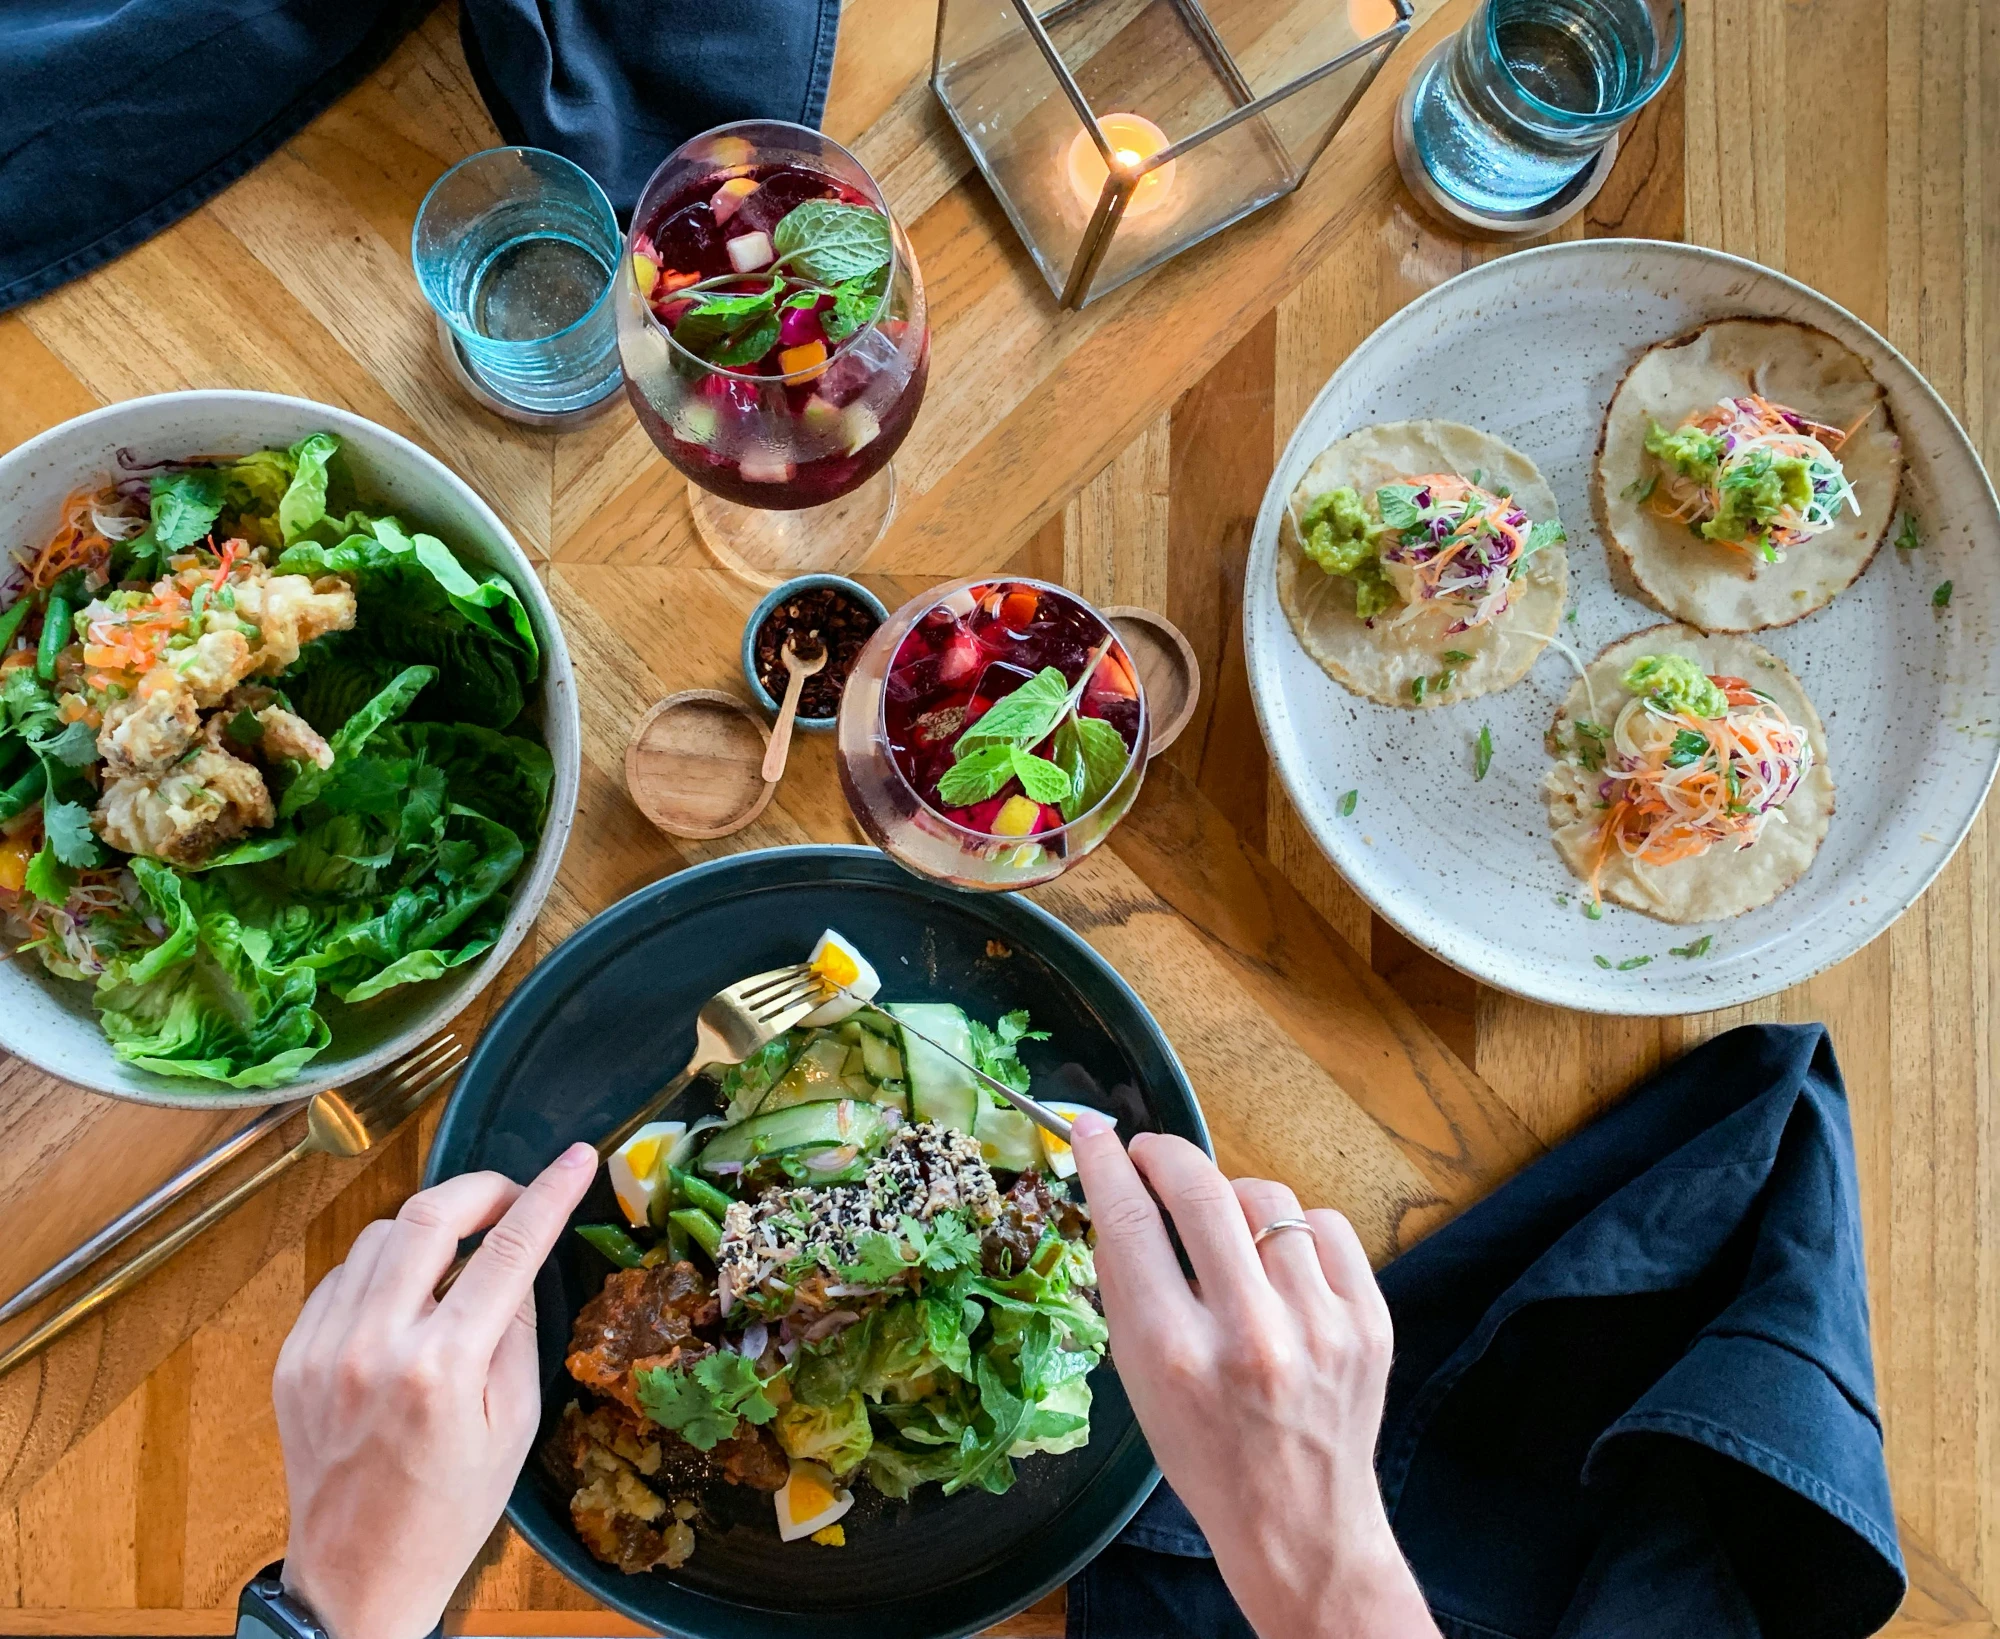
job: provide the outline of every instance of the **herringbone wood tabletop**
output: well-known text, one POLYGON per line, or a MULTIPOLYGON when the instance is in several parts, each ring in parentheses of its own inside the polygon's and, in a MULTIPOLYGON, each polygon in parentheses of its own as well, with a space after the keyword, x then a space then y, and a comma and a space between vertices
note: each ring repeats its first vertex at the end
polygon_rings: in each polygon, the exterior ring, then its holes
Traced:
MULTIPOLYGON (((1435 6, 1296 197, 1078 315, 1059 314, 924 89, 934 0, 850 0, 826 123, 874 168, 916 244, 936 322, 930 396, 897 465, 904 492, 898 525, 861 570, 890 604, 943 576, 1004 567, 1058 578, 1097 600, 1164 609, 1194 640, 1207 684, 1199 712, 1109 846, 1040 898, 1098 945, 1151 1003, 1190 1068, 1228 1168, 1287 1178, 1305 1199, 1347 1209, 1378 1259, 1437 1225, 1684 1046, 1748 1017, 1829 1020, 1850 1083, 1864 1195, 1880 1389, 1914 1589, 1895 1632, 1988 1636, 2000 1578, 2000 1293, 1993 941, 2000 903, 1988 821, 1898 926, 1843 966, 1758 1008, 1662 1022, 1568 1015, 1483 989, 1421 955, 1371 914, 1319 854, 1271 775, 1246 688, 1237 624, 1249 526, 1278 449, 1326 376, 1370 330, 1416 294, 1497 251, 1444 236, 1418 219, 1390 164, 1386 112, 1410 66, 1470 5, 1435 6)), ((782 794, 756 825, 723 845, 672 844, 637 816, 619 783, 627 728, 655 696, 687 686, 734 687, 737 632, 758 591, 708 560, 692 533, 684 488, 623 410, 569 437, 524 434, 461 402, 445 378, 404 253, 417 200, 446 164, 497 140, 467 76, 447 7, 365 84, 207 208, 102 272, 0 320, 0 449, 99 402, 187 386, 258 386, 345 405, 419 440, 472 481, 542 561, 582 678, 586 760, 579 824, 556 893, 513 977, 589 916, 643 883, 722 849, 852 837, 824 738, 799 741, 782 794)), ((1605 193, 1562 234, 1679 237, 1759 258, 1816 285, 1878 327, 1927 372, 1991 459, 2000 452, 2000 9, 1976 0, 1690 0, 1686 71, 1632 131, 1605 193)), ((222 1633, 243 1576, 282 1548, 285 1503, 267 1379, 301 1298, 365 1223, 415 1188, 424 1134, 408 1133, 364 1170, 312 1164, 44 1361, 0 1385, 0 1633, 222 1633)), ((228 1122, 112 1105, 0 1059, 0 1287, 11 1289, 209 1142, 228 1122)), ((626 1632, 502 1530, 459 1597, 458 1625, 481 1634, 626 1632)), ((997 1631, 1059 1633, 1060 1596, 997 1631)))

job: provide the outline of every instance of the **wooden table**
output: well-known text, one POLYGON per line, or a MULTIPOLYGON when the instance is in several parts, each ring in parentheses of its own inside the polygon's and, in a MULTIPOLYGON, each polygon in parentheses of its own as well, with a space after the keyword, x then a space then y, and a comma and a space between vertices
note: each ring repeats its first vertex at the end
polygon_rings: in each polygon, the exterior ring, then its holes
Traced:
MULTIPOLYGON (((1058 578, 1099 601, 1163 608, 1192 638, 1205 672, 1201 709, 1110 846, 1040 897, 1109 955, 1152 1005, 1190 1067, 1227 1168, 1275 1175, 1351 1213, 1378 1259, 1443 1221, 1689 1043, 1748 1018, 1828 1019, 1849 1080, 1865 1201, 1880 1393, 1913 1590, 1894 1632, 1988 1636, 2000 1587, 2000 1109, 1992 1095, 2000 870, 1988 821, 1896 928, 1835 971, 1756 1008, 1661 1022, 1569 1015, 1486 990, 1421 955, 1369 912, 1318 852, 1272 777, 1248 698, 1237 622, 1249 526, 1278 449, 1327 374, 1375 326, 1419 292, 1499 251, 1443 235, 1417 216, 1390 163, 1387 110, 1413 62, 1466 15, 1470 0, 1424 6, 1422 25, 1295 197, 1076 316, 1059 313, 924 89, 934 0, 849 0, 826 127, 855 143, 912 233, 937 325, 930 396, 898 463, 904 510, 863 574, 892 603, 942 577, 1003 567, 1058 578), (1248 1086, 1232 1071, 1254 1055, 1270 1071, 1248 1086)), ((637 816, 619 781, 627 728, 651 699, 682 686, 736 687, 736 634, 757 590, 713 565, 693 536, 684 488, 623 410, 566 438, 520 432, 461 402, 446 379, 405 252, 417 200, 446 164, 495 140, 442 11, 365 84, 212 205, 106 270, 0 320, 0 448, 105 400, 196 385, 270 388, 345 405, 421 441, 481 488, 543 564, 581 674, 586 757, 577 835, 524 967, 589 916, 651 879, 725 849, 853 837, 823 737, 801 740, 779 801, 725 845, 672 844, 637 816)), ((1635 127, 1604 194, 1562 234, 1681 237, 1761 259, 1816 285, 1875 325, 1925 369, 1992 461, 2000 451, 2000 8, 1973 0, 1691 0, 1686 70, 1635 127)), ((416 1183, 422 1134, 408 1132, 368 1168, 307 1167, 118 1309, 0 1387, 0 1633, 223 1633, 239 1582, 284 1542, 283 1479, 266 1384, 303 1292, 416 1183)), ((0 1059, 0 1289, 10 1290, 229 1124, 107 1103, 0 1059)), ((457 1625, 477 1634, 625 1633, 503 1530, 460 1595, 457 1625)), ((1059 1597, 1000 1631, 1059 1633, 1059 1597)))

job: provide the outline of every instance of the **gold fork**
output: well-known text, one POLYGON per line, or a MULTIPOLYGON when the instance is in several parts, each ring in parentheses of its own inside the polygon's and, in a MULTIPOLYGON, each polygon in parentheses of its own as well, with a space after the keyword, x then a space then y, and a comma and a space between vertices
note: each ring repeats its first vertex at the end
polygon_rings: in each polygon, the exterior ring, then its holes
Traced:
MULTIPOLYGON (((747 977, 712 996, 697 1014, 695 1049, 686 1067, 641 1107, 594 1145, 600 1162, 632 1137, 642 1126, 660 1116, 705 1068, 737 1065, 800 1021, 804 1016, 829 998, 829 986, 801 963, 747 977)), ((460 1252, 433 1291, 440 1301, 461 1275, 475 1248, 460 1252)))
POLYGON ((299 1143, 160 1240, 107 1275, 0 1356, 0 1375, 37 1355, 78 1324, 125 1293, 298 1162, 315 1152, 353 1159, 380 1145, 438 1090, 452 1081, 468 1055, 456 1036, 448 1032, 355 1087, 324 1091, 313 1097, 307 1107, 308 1133, 299 1143))

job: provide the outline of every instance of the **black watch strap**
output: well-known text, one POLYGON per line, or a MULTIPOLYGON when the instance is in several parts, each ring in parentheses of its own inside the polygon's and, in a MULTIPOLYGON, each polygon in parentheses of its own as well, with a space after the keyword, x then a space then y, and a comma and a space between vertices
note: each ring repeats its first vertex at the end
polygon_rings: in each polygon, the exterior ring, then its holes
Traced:
MULTIPOLYGON (((262 1568, 245 1586, 239 1598, 237 1632, 238 1639, 332 1639, 310 1610, 284 1589, 282 1560, 262 1568)), ((427 1639, 442 1639, 443 1630, 441 1622, 427 1639)))

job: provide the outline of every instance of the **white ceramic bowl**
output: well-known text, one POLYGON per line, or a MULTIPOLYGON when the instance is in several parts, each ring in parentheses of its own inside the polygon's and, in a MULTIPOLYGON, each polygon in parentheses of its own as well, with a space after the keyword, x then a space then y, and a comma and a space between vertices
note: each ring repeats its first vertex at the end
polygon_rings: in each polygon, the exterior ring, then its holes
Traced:
POLYGON ((1266 494, 1248 559, 1244 613, 1248 672, 1264 732, 1291 799, 1323 850, 1376 910, 1440 959, 1496 987, 1555 1006, 1615 1014, 1677 1014, 1744 1004, 1806 980, 1876 938, 1919 896, 1969 830, 2000 761, 2000 578, 1992 571, 2000 505, 1963 430, 1926 380, 1879 335, 1823 295, 1767 268, 1697 246, 1597 239, 1516 252, 1458 276, 1402 310, 1349 355, 1301 421, 1266 494), (1483 427, 1533 458, 1550 481, 1569 532, 1571 618, 1560 637, 1587 659, 1609 642, 1669 619, 1611 570, 1587 494, 1605 404, 1642 349, 1714 318, 1747 314, 1820 326, 1859 354, 1886 389, 1909 468, 1902 500, 1920 522, 1924 545, 1910 552, 1885 544, 1863 576, 1828 606, 1788 627, 1752 634, 1796 672, 1826 723, 1838 811, 1807 874, 1772 902, 1731 921, 1672 926, 1612 905, 1594 922, 1552 844, 1540 782, 1550 763, 1542 737, 1576 673, 1552 645, 1522 682, 1499 694, 1416 713, 1353 696, 1306 656, 1276 599, 1275 568, 1283 503, 1321 448, 1364 425, 1430 415, 1483 427), (1491 729, 1491 769, 1477 779, 1474 746, 1482 723, 1491 729), (1933 607, 1933 592, 1952 581, 1948 608, 1933 607))
POLYGON ((523 598, 542 649, 542 679, 527 712, 554 758, 555 780, 544 833, 514 886, 512 908, 497 944, 483 958, 432 983, 401 987, 358 1007, 329 1006, 334 1041, 298 1078, 277 1088, 248 1090, 151 1074, 120 1063, 98 1026, 86 985, 54 978, 32 959, 0 961, 0 1048, 53 1074, 110 1096, 149 1104, 195 1108, 250 1107, 292 1100, 349 1082, 394 1061, 450 1020, 495 976, 526 935, 551 886, 572 824, 580 775, 580 723, 574 678, 557 617, 530 563, 503 522, 465 482, 412 442, 348 411, 292 397, 236 390, 200 390, 143 398, 107 406, 52 429, 0 458, 0 543, 37 544, 53 533, 65 496, 113 471, 121 446, 143 460, 284 446, 322 429, 337 434, 363 497, 444 539, 466 563, 505 575, 523 598))

